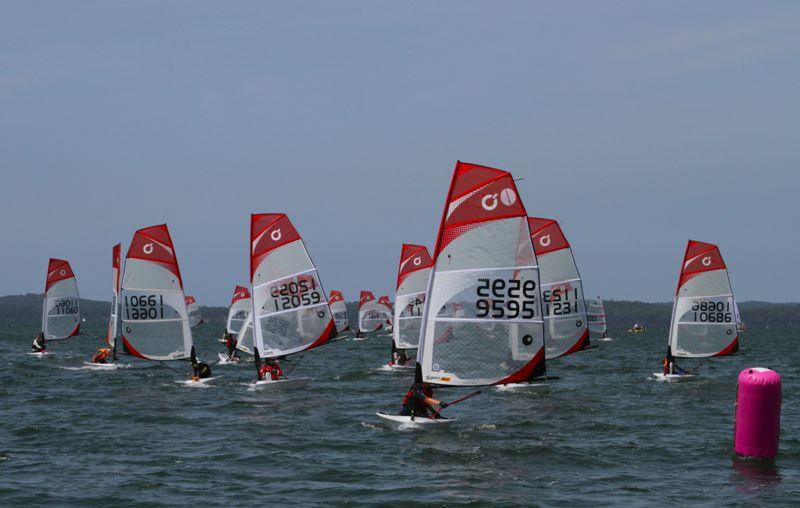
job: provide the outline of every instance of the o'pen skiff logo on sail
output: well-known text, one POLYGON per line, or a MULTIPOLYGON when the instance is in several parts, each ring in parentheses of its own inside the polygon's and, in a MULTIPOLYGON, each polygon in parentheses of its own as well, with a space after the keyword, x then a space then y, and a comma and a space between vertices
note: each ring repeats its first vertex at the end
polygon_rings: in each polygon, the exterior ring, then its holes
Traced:
POLYGON ((144 245, 142 249, 145 254, 149 255, 153 253, 154 246, 152 242, 144 244, 144 245))
POLYGON ((703 258, 701 262, 703 265, 707 267, 711 265, 712 260, 711 256, 707 256, 703 258))
POLYGON ((542 247, 546 247, 550 245, 551 241, 551 237, 549 234, 541 237, 540 236, 539 242, 542 247))
POLYGON ((280 240, 282 236, 281 229, 279 228, 271 232, 270 237, 272 240, 276 242, 280 240))
MULTIPOLYGON (((517 197, 515 192, 510 188, 506 188, 499 193, 499 201, 505 206, 509 207, 515 204, 517 197)), ((488 211, 492 211, 497 208, 498 200, 498 194, 487 194, 482 199, 481 203, 483 208, 488 211)))
POLYGON ((65 276, 66 272, 64 269, 60 269, 59 273, 61 276, 65 276))
POLYGON ((414 258, 413 262, 414 266, 420 266, 421 264, 421 258, 418 256, 414 258))

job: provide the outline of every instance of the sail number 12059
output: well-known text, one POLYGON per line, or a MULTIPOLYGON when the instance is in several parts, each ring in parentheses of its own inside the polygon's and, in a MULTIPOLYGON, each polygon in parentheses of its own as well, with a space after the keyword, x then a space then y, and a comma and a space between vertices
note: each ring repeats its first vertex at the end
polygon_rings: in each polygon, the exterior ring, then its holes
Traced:
POLYGON ((537 286, 535 280, 499 279, 480 278, 476 287, 476 294, 478 298, 475 303, 476 309, 476 317, 481 318, 506 319, 533 319, 536 315, 536 308, 537 286))

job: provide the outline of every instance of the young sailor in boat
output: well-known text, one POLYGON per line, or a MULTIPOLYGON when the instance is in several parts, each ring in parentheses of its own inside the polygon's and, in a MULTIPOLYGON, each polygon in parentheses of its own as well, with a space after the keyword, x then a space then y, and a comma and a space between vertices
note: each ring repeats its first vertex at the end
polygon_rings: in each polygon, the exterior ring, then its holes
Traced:
POLYGON ((228 352, 228 360, 236 362, 240 360, 236 346, 236 338, 230 333, 226 332, 223 336, 228 352))
POLYGON ((403 349, 397 349, 393 341, 392 343, 392 348, 391 359, 388 365, 393 366, 397 365, 399 366, 403 366, 407 364, 409 359, 405 350, 403 349))
POLYGON ((356 334, 356 338, 363 338, 365 337, 364 333, 363 333, 359 330, 356 334))
POLYGON ((431 385, 424 382, 420 384, 415 383, 406 394, 402 402, 402 406, 399 415, 404 416, 424 417, 425 418, 436 419, 441 417, 436 408, 441 409, 448 407, 447 403, 433 398, 433 389, 431 385))
POLYGON ((203 362, 198 362, 195 360, 192 365, 193 371, 192 380, 195 381, 202 379, 208 378, 212 377, 212 373, 209 365, 203 362))
POLYGON ((281 367, 275 360, 274 358, 268 358, 263 361, 258 373, 258 380, 261 381, 266 380, 273 381, 277 381, 284 375, 281 367))
POLYGON ((38 353, 42 353, 46 351, 46 341, 43 332, 39 332, 34 339, 32 345, 32 351, 38 353))
POLYGON ((92 358, 92 363, 103 364, 107 363, 107 359, 112 350, 105 348, 100 348, 97 352, 92 358))
POLYGON ((675 359, 671 352, 671 347, 668 345, 666 355, 662 362, 664 375, 676 374, 681 375, 688 373, 676 364, 675 359))

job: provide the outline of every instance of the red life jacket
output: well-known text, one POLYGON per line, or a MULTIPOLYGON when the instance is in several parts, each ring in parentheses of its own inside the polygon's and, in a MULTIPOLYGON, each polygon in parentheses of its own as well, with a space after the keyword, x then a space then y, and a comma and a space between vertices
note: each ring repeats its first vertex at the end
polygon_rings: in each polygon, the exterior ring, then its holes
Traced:
POLYGON ((281 367, 277 364, 274 365, 266 364, 261 367, 259 372, 259 376, 263 381, 266 377, 268 373, 273 381, 278 380, 283 374, 281 367))

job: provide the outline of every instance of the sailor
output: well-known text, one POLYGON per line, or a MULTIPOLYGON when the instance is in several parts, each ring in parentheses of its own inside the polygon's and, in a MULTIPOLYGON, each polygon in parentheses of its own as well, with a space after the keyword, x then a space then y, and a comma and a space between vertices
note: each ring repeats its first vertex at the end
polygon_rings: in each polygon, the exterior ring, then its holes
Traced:
POLYGON ((43 332, 39 332, 34 339, 32 344, 32 348, 33 352, 42 353, 46 351, 46 341, 43 332))
POLYGON ((264 380, 273 381, 277 381, 283 376, 283 372, 279 364, 274 360, 276 359, 270 357, 265 359, 258 372, 258 380, 260 381, 264 380))
POLYGON ((109 354, 111 350, 107 348, 102 348, 97 350, 97 352, 92 358, 92 363, 103 364, 107 363, 107 359, 109 354))
POLYGON ((671 347, 667 345, 667 350, 666 355, 662 362, 664 375, 677 374, 684 374, 687 372, 681 368, 676 364, 675 359, 671 352, 671 347))
POLYGON ((359 330, 356 334, 356 338, 363 338, 366 336, 359 330))
POLYGON ((401 409, 398 415, 405 416, 410 416, 430 418, 435 419, 441 417, 437 410, 446 408, 448 403, 433 398, 433 389, 431 384, 422 382, 424 383, 414 383, 403 399, 401 409))
POLYGON ((192 366, 193 370, 192 380, 195 381, 202 379, 208 378, 212 377, 212 373, 209 365, 203 362, 198 362, 194 361, 192 366))
POLYGON ((232 333, 226 332, 223 336, 228 352, 228 360, 238 362, 239 358, 238 353, 236 347, 236 340, 232 333))
POLYGON ((392 352, 392 360, 389 365, 395 365, 403 366, 407 364, 409 359, 405 350, 403 349, 399 349, 392 352))

